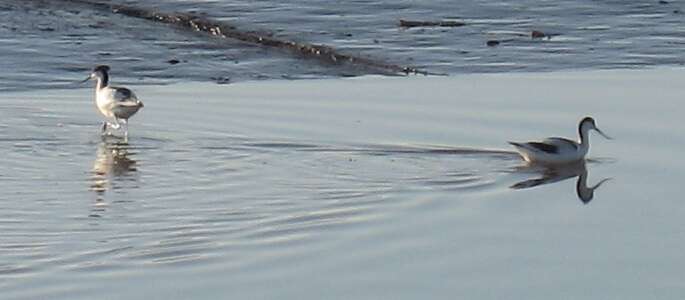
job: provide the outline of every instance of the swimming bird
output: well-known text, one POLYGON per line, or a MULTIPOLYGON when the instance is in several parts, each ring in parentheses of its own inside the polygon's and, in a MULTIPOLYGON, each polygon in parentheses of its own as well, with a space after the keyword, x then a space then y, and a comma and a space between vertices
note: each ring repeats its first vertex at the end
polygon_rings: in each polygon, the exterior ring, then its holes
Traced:
POLYGON ((103 115, 114 122, 104 121, 102 127, 102 133, 105 134, 108 128, 119 129, 123 123, 125 134, 125 138, 128 138, 128 119, 135 114, 144 105, 129 88, 109 86, 109 73, 110 67, 106 65, 98 65, 93 70, 89 77, 84 80, 83 82, 93 79, 97 80, 95 91, 96 93, 95 101, 98 109, 103 115))
POLYGON ((585 117, 580 122, 578 126, 579 138, 578 142, 563 138, 555 137, 548 138, 540 142, 528 142, 524 143, 508 142, 515 147, 524 160, 530 163, 555 164, 564 164, 583 160, 589 149, 589 131, 594 130, 607 139, 612 139, 597 128, 595 120, 590 117, 585 117))

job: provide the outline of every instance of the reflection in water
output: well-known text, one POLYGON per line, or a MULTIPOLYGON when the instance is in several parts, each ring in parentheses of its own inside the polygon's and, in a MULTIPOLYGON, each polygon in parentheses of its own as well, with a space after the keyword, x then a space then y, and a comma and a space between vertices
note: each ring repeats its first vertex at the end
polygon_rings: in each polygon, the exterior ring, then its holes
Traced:
MULTIPOLYGON (((132 148, 128 142, 119 138, 112 136, 103 136, 102 142, 98 144, 96 155, 93 165, 92 172, 90 189, 95 192, 98 196, 95 203, 96 211, 102 211, 102 207, 105 205, 104 200, 105 193, 109 190, 119 188, 118 182, 135 180, 135 176, 130 176, 137 172, 136 161, 131 157, 135 154, 130 151, 132 148)), ((91 216, 100 216, 96 214, 91 216)))
POLYGON ((571 164, 554 166, 527 165, 517 168, 520 170, 533 170, 542 174, 543 177, 531 179, 519 182, 511 186, 512 189, 523 189, 561 181, 574 177, 578 177, 576 184, 576 192, 579 199, 585 204, 589 203, 593 199, 595 190, 606 181, 610 180, 610 178, 603 179, 593 186, 589 187, 587 184, 588 170, 584 161, 583 162, 571 164))

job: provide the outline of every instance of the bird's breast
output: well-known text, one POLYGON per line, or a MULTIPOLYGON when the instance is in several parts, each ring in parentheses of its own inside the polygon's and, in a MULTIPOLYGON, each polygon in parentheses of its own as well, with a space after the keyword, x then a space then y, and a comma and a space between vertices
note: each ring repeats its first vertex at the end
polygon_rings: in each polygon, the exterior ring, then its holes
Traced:
POLYGON ((114 102, 109 91, 107 89, 96 92, 96 105, 98 109, 104 116, 109 117, 113 117, 112 107, 114 102))

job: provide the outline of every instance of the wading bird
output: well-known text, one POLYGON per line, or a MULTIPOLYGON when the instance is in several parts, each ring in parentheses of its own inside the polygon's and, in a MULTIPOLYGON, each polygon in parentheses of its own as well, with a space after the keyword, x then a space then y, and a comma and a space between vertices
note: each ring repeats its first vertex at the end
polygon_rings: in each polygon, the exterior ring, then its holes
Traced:
POLYGON ((98 65, 93 70, 89 77, 84 80, 83 82, 93 79, 97 80, 95 91, 95 102, 100 112, 106 117, 114 122, 104 121, 102 127, 102 133, 105 134, 108 132, 108 128, 118 129, 123 125, 125 138, 128 138, 128 119, 135 114, 138 110, 144 106, 143 104, 129 88, 109 86, 109 66, 103 65, 98 65))

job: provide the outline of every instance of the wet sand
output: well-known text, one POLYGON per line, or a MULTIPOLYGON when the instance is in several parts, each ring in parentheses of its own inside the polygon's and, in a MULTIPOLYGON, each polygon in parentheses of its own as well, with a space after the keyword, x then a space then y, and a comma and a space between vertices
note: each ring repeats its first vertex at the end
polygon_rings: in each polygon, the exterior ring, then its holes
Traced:
POLYGON ((98 136, 99 121, 90 89, 58 90, 0 94, 0 186, 4 194, 0 207, 0 282, 4 298, 227 298, 379 298, 502 299, 590 298, 595 299, 664 298, 682 294, 683 207, 681 197, 685 163, 678 157, 685 149, 681 126, 684 69, 634 70, 393 78, 367 77, 349 79, 251 82, 223 85, 198 83, 134 87, 146 107, 130 121, 130 141, 98 136), (609 142, 593 134, 588 163, 583 167, 551 171, 526 167, 505 142, 557 135, 575 138, 577 121, 591 114, 605 132, 617 138, 609 142), (610 177, 588 199, 587 189, 610 177))

